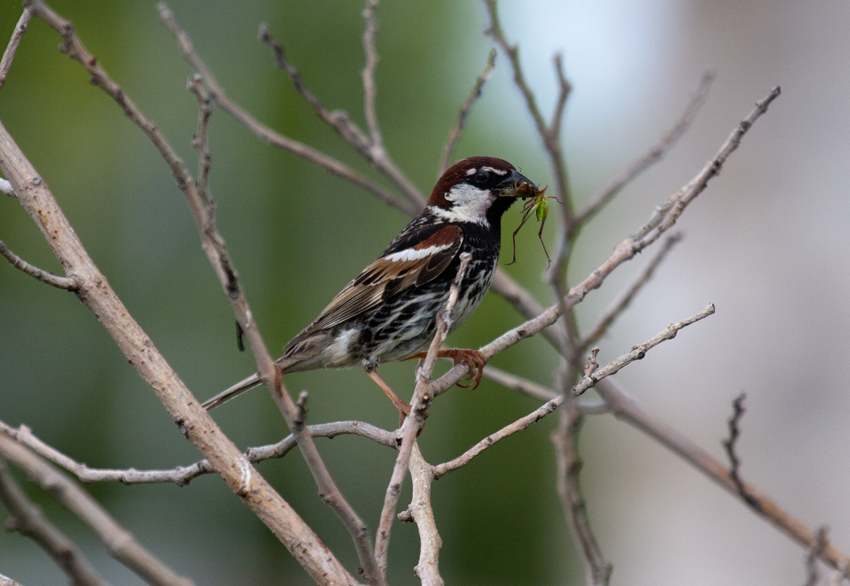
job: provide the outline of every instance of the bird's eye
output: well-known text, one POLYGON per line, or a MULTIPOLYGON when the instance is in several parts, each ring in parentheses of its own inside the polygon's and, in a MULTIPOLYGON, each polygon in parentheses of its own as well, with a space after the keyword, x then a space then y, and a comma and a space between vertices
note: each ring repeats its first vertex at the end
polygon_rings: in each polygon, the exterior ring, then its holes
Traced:
POLYGON ((480 185, 486 183, 489 178, 489 173, 483 170, 478 172, 474 175, 473 179, 475 183, 480 185))

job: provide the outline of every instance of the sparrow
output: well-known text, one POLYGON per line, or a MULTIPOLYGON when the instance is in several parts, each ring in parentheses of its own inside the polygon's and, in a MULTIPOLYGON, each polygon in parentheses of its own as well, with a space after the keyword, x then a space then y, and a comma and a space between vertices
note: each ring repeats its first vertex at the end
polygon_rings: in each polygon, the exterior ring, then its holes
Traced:
MULTIPOLYGON (((323 368, 344 368, 361 366, 387 395, 404 419, 410 409, 376 373, 380 363, 423 357, 435 334, 437 315, 446 305, 452 283, 456 278, 462 252, 470 253, 471 259, 460 285, 458 300, 450 316, 450 333, 466 321, 479 305, 492 282, 499 256, 501 240, 501 218, 517 198, 528 198, 540 191, 507 160, 478 156, 463 159, 446 170, 437 182, 424 209, 408 224, 375 261, 370 264, 340 292, 320 314, 285 346, 283 356, 276 361, 283 374, 323 368)), ((486 359, 475 349, 440 349, 439 356, 468 364, 470 377, 478 387, 486 359)), ((204 409, 211 410, 261 383, 256 373, 203 403, 204 409)))

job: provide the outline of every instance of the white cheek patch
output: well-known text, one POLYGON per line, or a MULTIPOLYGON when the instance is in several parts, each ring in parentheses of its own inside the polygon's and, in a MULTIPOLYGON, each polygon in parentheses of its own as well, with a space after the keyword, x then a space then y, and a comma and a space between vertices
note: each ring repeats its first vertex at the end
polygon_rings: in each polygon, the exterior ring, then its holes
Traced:
POLYGON ((452 245, 442 245, 438 246, 433 246, 420 249, 411 248, 399 251, 383 257, 384 260, 392 262, 402 262, 413 261, 432 256, 443 250, 447 249, 452 245))
POLYGON ((430 210, 437 216, 452 222, 467 223, 477 223, 489 227, 486 217, 486 213, 496 198, 489 190, 483 190, 471 185, 463 183, 455 185, 444 197, 450 205, 449 209, 443 209, 433 205, 430 210))

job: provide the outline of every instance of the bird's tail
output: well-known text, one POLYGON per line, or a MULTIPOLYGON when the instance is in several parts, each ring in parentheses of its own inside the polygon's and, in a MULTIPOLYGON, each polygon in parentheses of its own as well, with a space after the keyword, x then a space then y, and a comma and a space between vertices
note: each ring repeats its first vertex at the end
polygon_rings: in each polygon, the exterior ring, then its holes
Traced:
POLYGON ((261 384, 259 375, 256 373, 237 383, 215 396, 209 399, 202 404, 203 408, 209 411, 225 403, 247 391, 261 384))

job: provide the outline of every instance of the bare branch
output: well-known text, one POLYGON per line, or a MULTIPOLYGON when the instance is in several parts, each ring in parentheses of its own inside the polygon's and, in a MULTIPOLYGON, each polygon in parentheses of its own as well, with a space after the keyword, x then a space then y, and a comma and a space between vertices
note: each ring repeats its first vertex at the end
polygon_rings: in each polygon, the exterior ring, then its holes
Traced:
POLYGON ((149 583, 164 586, 192 586, 192 581, 175 573, 161 562, 136 541, 131 534, 122 527, 83 489, 26 448, 4 434, 0 434, 0 456, 25 472, 32 481, 37 483, 65 507, 96 532, 113 557, 149 583))
POLYGON ((5 51, 0 62, 0 89, 5 83, 13 61, 19 46, 26 31, 33 14, 31 9, 25 6, 5 51))
POLYGON ((545 402, 555 398, 556 394, 548 388, 531 381, 489 365, 484 368, 484 376, 507 388, 519 391, 526 395, 545 402))
POLYGON ((741 497, 754 507, 758 507, 758 502, 753 501, 754 497, 746 492, 745 487, 739 475, 740 467, 740 460, 736 452, 737 442, 740 436, 740 422, 746 410, 743 404, 746 396, 743 392, 733 402, 733 414, 728 421, 729 437, 722 442, 730 461, 730 468, 729 475, 736 487, 741 497))
POLYGON ((188 34, 179 27, 172 13, 165 3, 160 3, 158 7, 161 20, 177 39, 184 57, 201 76, 210 93, 211 98, 224 110, 259 138, 266 143, 299 156, 321 167, 331 173, 362 188, 376 196, 384 203, 409 215, 416 213, 420 207, 400 200, 391 192, 337 160, 315 149, 281 134, 261 123, 234 102, 229 97, 219 85, 210 71, 196 53, 188 34))
POLYGON ((486 32, 507 55, 514 74, 514 82, 524 98, 527 109, 531 115, 538 133, 544 143, 556 180, 557 197, 562 203, 562 212, 567 221, 563 223, 564 232, 567 236, 572 233, 573 219, 572 200, 570 193, 567 172, 561 148, 560 135, 562 115, 571 89, 564 75, 560 56, 555 56, 554 60, 557 78, 559 83, 559 93, 551 124, 547 124, 538 106, 533 92, 527 82, 519 58, 519 51, 517 46, 508 42, 498 16, 497 0, 484 0, 490 21, 490 27, 486 32))
MULTIPOLYGON (((525 288, 520 285, 506 272, 501 268, 497 268, 491 287, 492 291, 500 295, 519 313, 527 319, 535 318, 546 310, 525 288)), ((549 325, 541 331, 541 335, 562 355, 567 351, 569 343, 567 338, 559 327, 549 325)))
POLYGON ((4 242, 0 240, 0 252, 14 268, 18 269, 32 277, 47 284, 57 288, 69 291, 77 291, 80 286, 79 279, 73 277, 62 277, 36 267, 30 264, 18 256, 8 248, 4 242))
POLYGON ((560 427, 551 436, 555 449, 558 472, 556 484, 568 524, 585 566, 586 582, 587 586, 598 585, 607 585, 613 568, 604 558, 591 529, 585 502, 580 489, 579 475, 583 464, 578 453, 578 441, 583 420, 583 416, 574 397, 569 397, 562 408, 562 415, 568 422, 560 427))
MULTIPOLYGON (((570 392, 571 396, 579 396, 605 378, 614 374, 632 362, 643 359, 648 351, 664 341, 674 338, 678 331, 713 314, 715 308, 711 305, 704 310, 685 320, 671 324, 664 330, 646 342, 632 348, 630 352, 619 357, 598 369, 592 374, 583 378, 580 382, 572 387, 570 392)), ((556 410, 564 403, 566 394, 561 393, 534 411, 484 438, 463 454, 448 462, 434 466, 434 475, 438 479, 448 473, 464 466, 475 457, 499 441, 507 437, 525 429, 556 410)), ((459 364, 436 382, 441 382, 454 371, 459 369, 459 364)))
POLYGON ((684 110, 671 128, 662 136, 661 140, 646 153, 633 162, 617 176, 587 203, 584 209, 576 214, 576 225, 583 225, 591 219, 602 209, 627 185, 643 172, 661 160, 684 134, 707 98, 710 87, 715 77, 715 71, 707 70, 703 74, 697 87, 684 110))
POLYGON ((757 120, 765 113, 770 105, 782 93, 778 85, 770 93, 767 97, 756 103, 755 109, 744 119, 737 126, 716 155, 691 182, 674 195, 663 205, 658 207, 650 219, 633 237, 638 247, 642 249, 656 240, 668 229, 673 225, 689 203, 705 190, 709 181, 720 173, 726 160, 738 147, 743 137, 757 120))
MULTIPOLYGON (((329 576, 343 585, 355 582, 312 531, 262 477, 218 428, 156 349, 151 341, 130 315, 90 258, 54 198, 4 127, 0 125, 0 169, 13 185, 23 206, 40 228, 66 272, 78 274, 83 281, 78 295, 96 315, 128 359, 151 386, 186 436, 203 454, 227 483, 288 548, 311 575, 325 579, 329 576)), ((74 33, 71 25, 46 6, 41 0, 28 0, 33 12, 58 31, 65 41, 61 49, 84 66, 89 73, 93 84, 103 89, 119 104, 130 119, 142 128, 167 162, 187 200, 198 227, 204 226, 205 210, 192 178, 182 161, 157 129, 107 75, 96 59, 87 52, 74 33)), ((243 296, 235 295, 238 285, 234 272, 229 272, 225 256, 215 258, 222 251, 208 238, 203 238, 204 246, 237 313, 249 315, 243 296)), ((249 330, 255 327, 252 319, 250 327, 242 326, 251 339, 249 330)), ((255 347, 255 356, 261 356, 255 347)))
MULTIPOLYGON (((111 80, 101 66, 85 49, 74 34, 71 26, 38 0, 32 0, 35 12, 60 32, 65 40, 64 50, 73 58, 81 62, 92 77, 92 83, 107 92, 124 110, 128 117, 142 129, 170 166, 189 205, 201 236, 202 246, 220 281, 238 321, 255 357, 262 380, 270 389, 298 443, 324 499, 338 515, 353 538, 366 577, 374 584, 385 584, 377 571, 367 529, 335 485, 312 440, 295 421, 296 407, 282 384, 279 368, 271 358, 254 321, 234 268, 227 252, 225 243, 215 224, 214 203, 207 193, 201 194, 186 167, 153 123, 148 120, 116 83, 111 80)), ((237 453, 239 476, 234 489, 240 495, 253 492, 253 479, 259 476, 246 459, 237 453)), ((295 542, 284 542, 292 551, 302 545, 295 542)), ((317 555, 321 548, 311 553, 317 555)))
MULTIPOLYGON (((756 108, 738 126, 721 148, 717 156, 686 186, 679 191, 665 205, 658 208, 652 219, 633 236, 624 240, 616 246, 611 256, 581 282, 571 288, 559 302, 517 327, 505 333, 481 349, 482 353, 488 358, 528 337, 535 335, 556 322, 558 318, 584 299, 589 292, 601 286, 607 277, 619 266, 653 243, 675 224, 678 218, 690 203, 706 189, 708 180, 718 174, 724 162, 740 143, 743 136, 757 119, 766 111, 769 105, 779 94, 779 88, 775 88, 766 99, 756 104, 756 108)), ((460 364, 451 369, 441 380, 453 384, 452 378, 468 371, 466 365, 460 364)))
POLYGON ((297 68, 286 59, 282 46, 272 38, 267 28, 263 24, 260 28, 260 39, 273 49, 277 66, 289 76, 297 92, 311 106, 318 117, 337 131, 337 133, 365 159, 388 178, 399 190, 417 211, 423 207, 425 202, 418 190, 395 164, 390 159, 380 143, 374 144, 366 134, 343 111, 331 111, 324 107, 321 102, 306 86, 297 68))
POLYGON ((603 315, 590 333, 585 336, 581 343, 581 348, 586 348, 598 342, 607 332, 616 319, 626 310, 640 291, 651 279, 655 271, 675 245, 681 241, 684 236, 678 231, 666 238, 662 248, 655 255, 633 283, 629 287, 612 305, 603 315))
POLYGON ((204 87, 201 75, 195 74, 188 79, 187 88, 195 95, 198 102, 198 116, 197 129, 192 142, 194 147, 198 154, 197 190, 200 197, 214 206, 209 190, 209 184, 208 179, 212 162, 207 139, 209 123, 212 111, 212 103, 207 91, 204 87))
POLYGON ((372 147, 383 150, 383 143, 375 108, 377 90, 374 77, 378 61, 378 56, 375 45, 375 39, 378 27, 375 16, 378 6, 378 0, 368 0, 367 5, 363 12, 363 17, 365 21, 365 28, 363 36, 363 45, 366 57, 366 63, 362 72, 364 95, 364 113, 372 147))
MULTIPOLYGON (((24 425, 14 428, 0 421, 0 432, 14 439, 34 452, 74 475, 83 483, 102 482, 118 482, 129 485, 135 484, 172 483, 182 486, 188 485, 194 479, 203 475, 216 472, 206 459, 184 466, 162 470, 110 469, 92 468, 69 457, 48 444, 33 434, 30 428, 24 425)), ((342 435, 357 435, 371 440, 386 447, 397 449, 396 434, 362 421, 339 421, 308 426, 311 437, 333 438, 342 435)), ((297 444, 293 435, 291 434, 277 443, 249 448, 243 453, 250 463, 258 463, 266 460, 284 458, 297 444)))
MULTIPOLYGON (((597 390, 614 415, 637 428, 684 459, 728 491, 740 499, 754 511, 807 550, 811 550, 818 538, 815 532, 785 511, 775 502, 752 485, 742 481, 745 493, 754 498, 749 500, 744 499, 725 465, 697 445, 686 436, 657 420, 642 410, 635 401, 626 395, 615 380, 609 378, 598 385, 597 390)), ((841 570, 846 578, 850 578, 850 557, 833 546, 828 540, 824 540, 823 548, 818 558, 832 568, 841 570)))
POLYGON ((449 137, 444 147, 438 168, 437 178, 439 178, 449 166, 455 148, 465 128, 467 119, 473 106, 482 95, 484 86, 491 76, 495 66, 495 61, 497 53, 495 49, 491 49, 484 69, 477 79, 472 90, 461 106, 456 122, 449 135, 449 137))
POLYGON ((445 306, 437 315, 437 325, 435 333, 425 358, 417 368, 416 385, 411 403, 411 415, 405 419, 401 429, 402 435, 400 447, 386 493, 375 541, 376 556, 382 569, 386 570, 388 548, 391 528, 397 505, 404 476, 408 471, 410 456, 417 437, 424 424, 426 410, 432 399, 436 394, 433 389, 434 383, 431 378, 439 351, 447 336, 452 312, 458 300, 460 286, 472 257, 465 252, 460 255, 460 263, 445 306))
POLYGON ((414 571, 420 579, 422 586, 443 586, 444 582, 439 572, 439 552, 442 545, 442 541, 438 532, 431 501, 431 486, 434 479, 431 466, 424 460, 418 445, 414 445, 410 459, 410 470, 412 481, 412 496, 410 505, 405 513, 399 515, 404 516, 417 523, 420 541, 420 556, 414 571))
POLYGON ((104 586, 108 584, 92 566, 80 549, 71 540, 46 518, 40 508, 28 498, 18 485, 0 459, 0 499, 11 514, 4 526, 9 531, 16 531, 33 539, 45 552, 49 554, 69 577, 75 586, 104 586))

